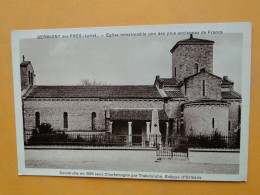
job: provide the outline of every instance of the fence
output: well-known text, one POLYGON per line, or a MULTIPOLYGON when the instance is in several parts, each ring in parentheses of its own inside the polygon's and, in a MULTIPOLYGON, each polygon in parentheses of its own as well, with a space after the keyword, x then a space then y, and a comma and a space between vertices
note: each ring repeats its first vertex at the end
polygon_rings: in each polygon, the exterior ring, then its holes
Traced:
POLYGON ((156 148, 159 152, 158 156, 168 156, 173 153, 180 153, 179 156, 182 156, 182 153, 187 153, 189 148, 240 148, 240 136, 221 136, 217 134, 210 136, 198 135, 200 136, 178 136, 180 135, 164 136, 151 134, 147 136, 148 135, 137 135, 135 134, 131 135, 123 134, 117 135, 103 132, 99 133, 76 133, 54 132, 52 133, 25 133, 25 142, 24 140, 25 145, 74 145, 111 147, 109 146, 124 147, 133 147, 152 148, 156 148))
POLYGON ((35 145, 70 145, 93 146, 98 146, 107 147, 111 146, 122 147, 127 147, 131 146, 131 147, 154 148, 160 143, 161 136, 157 135, 153 135, 147 136, 136 134, 130 135, 122 134, 118 135, 107 133, 94 133, 96 134, 90 133, 74 133, 68 132, 70 133, 60 132, 55 132, 51 133, 24 133, 24 142, 26 146, 35 145))
POLYGON ((191 148, 206 148, 213 149, 211 148, 226 149, 239 149, 240 147, 240 136, 236 135, 232 136, 222 136, 219 134, 214 134, 210 136, 205 135, 189 136, 172 136, 168 138, 166 138, 166 140, 162 146, 158 151, 157 149, 157 157, 166 157, 170 158, 175 157, 188 157, 188 149, 191 148))

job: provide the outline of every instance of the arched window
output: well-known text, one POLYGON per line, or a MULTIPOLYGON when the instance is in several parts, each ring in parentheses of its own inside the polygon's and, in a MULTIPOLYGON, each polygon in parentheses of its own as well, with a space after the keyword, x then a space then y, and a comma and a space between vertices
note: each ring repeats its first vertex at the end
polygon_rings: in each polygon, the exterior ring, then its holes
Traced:
POLYGON ((194 68, 194 74, 197 74, 198 72, 198 63, 195 63, 194 68))
POLYGON ((214 130, 215 126, 215 121, 213 117, 212 119, 212 127, 214 130))
POLYGON ((92 122, 92 130, 95 130, 96 129, 95 124, 96 126, 95 122, 96 124, 96 113, 94 112, 93 111, 91 116, 92 122))
POLYGON ((175 77, 176 79, 177 72, 175 71, 177 71, 175 66, 174 75, 175 73, 175 77))
POLYGON ((205 94, 205 80, 203 80, 202 83, 202 95, 204 98, 205 94))
POLYGON ((40 124, 40 114, 41 113, 37 112, 35 114, 35 124, 36 128, 39 128, 40 124))
POLYGON ((63 113, 64 124, 64 128, 67 129, 68 127, 68 113, 66 112, 63 113))

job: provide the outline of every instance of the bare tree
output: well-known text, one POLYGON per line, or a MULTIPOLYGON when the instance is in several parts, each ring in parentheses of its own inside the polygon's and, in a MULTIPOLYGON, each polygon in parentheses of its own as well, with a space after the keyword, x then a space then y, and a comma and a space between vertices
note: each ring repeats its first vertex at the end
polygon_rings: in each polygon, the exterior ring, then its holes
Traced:
POLYGON ((80 85, 89 86, 104 85, 105 85, 105 83, 100 81, 94 80, 90 81, 92 80, 86 79, 81 79, 79 86, 80 85))

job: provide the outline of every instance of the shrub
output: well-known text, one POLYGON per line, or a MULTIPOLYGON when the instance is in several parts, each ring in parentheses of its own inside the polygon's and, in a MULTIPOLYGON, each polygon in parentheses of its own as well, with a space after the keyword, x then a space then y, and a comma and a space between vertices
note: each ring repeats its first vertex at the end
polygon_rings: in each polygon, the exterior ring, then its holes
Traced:
POLYGON ((200 136, 193 135, 184 137, 178 136, 180 137, 174 137, 173 140, 172 148, 172 152, 187 152, 188 150, 188 148, 227 148, 227 141, 229 141, 224 139, 228 137, 226 137, 222 136, 218 131, 214 131, 211 136, 205 135, 198 135, 200 136))
POLYGON ((73 142, 81 143, 82 142, 86 142, 86 138, 85 140, 81 135, 77 135, 77 136, 74 140, 73 138, 73 142))
POLYGON ((52 124, 46 123, 41 123, 41 124, 38 129, 39 129, 39 133, 43 134, 46 133, 55 133, 53 130, 52 126, 50 125, 52 124))
POLYGON ((124 137, 119 136, 111 134, 111 133, 106 132, 105 134, 93 135, 92 142, 93 140, 93 145, 98 146, 119 146, 124 145, 124 137))
POLYGON ((34 145, 55 144, 67 142, 71 142, 72 140, 69 135, 65 134, 65 132, 59 133, 54 132, 52 126, 48 123, 42 123, 39 127, 38 129, 35 129, 32 131, 32 135, 28 141, 29 146, 30 145, 34 145))
POLYGON ((84 135, 77 135, 76 138, 73 139, 72 144, 78 144, 92 146, 119 146, 124 144, 124 140, 123 137, 119 137, 110 133, 104 133, 100 134, 84 135))
POLYGON ((226 138, 223 138, 219 132, 215 131, 210 138, 209 144, 209 148, 223 148, 227 147, 227 143, 225 139, 226 138))

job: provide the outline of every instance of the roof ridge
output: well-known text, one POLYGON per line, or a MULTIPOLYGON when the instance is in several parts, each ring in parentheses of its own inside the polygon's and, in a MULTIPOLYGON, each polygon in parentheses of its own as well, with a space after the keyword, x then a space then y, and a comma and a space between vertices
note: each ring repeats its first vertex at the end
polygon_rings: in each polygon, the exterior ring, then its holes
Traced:
POLYGON ((229 79, 225 77, 223 77, 224 82, 225 81, 227 81, 232 84, 235 83, 229 79))
POLYGON ((133 87, 154 87, 154 85, 33 85, 36 87, 104 87, 102 86, 107 87, 123 87, 127 86, 131 87, 135 86, 133 87))
POLYGON ((242 95, 239 93, 233 90, 229 90, 232 92, 241 97, 242 95))
POLYGON ((20 63, 20 66, 24 67, 22 66, 26 66, 32 63, 30 62, 32 61, 23 61, 20 63))
POLYGON ((162 79, 176 79, 174 78, 159 78, 162 79))
POLYGON ((200 72, 194 74, 186 77, 182 80, 185 80, 192 77, 202 73, 207 73, 222 80, 224 79, 214 74, 207 71, 203 72, 200 71, 200 72))
POLYGON ((189 40, 193 41, 191 40, 203 41, 210 42, 214 42, 214 41, 206 39, 196 38, 187 38, 189 39, 184 39, 177 42, 178 44, 178 42, 187 41, 191 41, 189 40))
POLYGON ((108 110, 150 110, 148 111, 153 110, 159 110, 157 111, 162 110, 164 109, 162 108, 111 108, 108 110))
POLYGON ((187 104, 189 103, 193 103, 206 102, 216 102, 227 103, 229 103, 223 100, 214 99, 208 98, 200 98, 198 99, 197 99, 193 101, 188 101, 187 104))
POLYGON ((50 98, 139 98, 144 99, 144 98, 148 99, 153 98, 160 99, 163 97, 159 93, 154 85, 120 85, 114 86, 110 85, 104 86, 105 85, 95 86, 81 86, 77 85, 73 86, 41 86, 37 85, 39 86, 34 86, 32 92, 27 97, 50 98))
POLYGON ((195 38, 191 37, 193 38, 184 39, 179 41, 174 45, 170 51, 172 54, 173 52, 179 45, 190 44, 197 44, 201 42, 201 43, 206 44, 213 44, 216 42, 209 40, 205 39, 195 38))
POLYGON ((23 95, 24 99, 25 98, 29 95, 30 95, 30 94, 33 90, 35 87, 34 85, 31 85, 26 91, 23 95))

